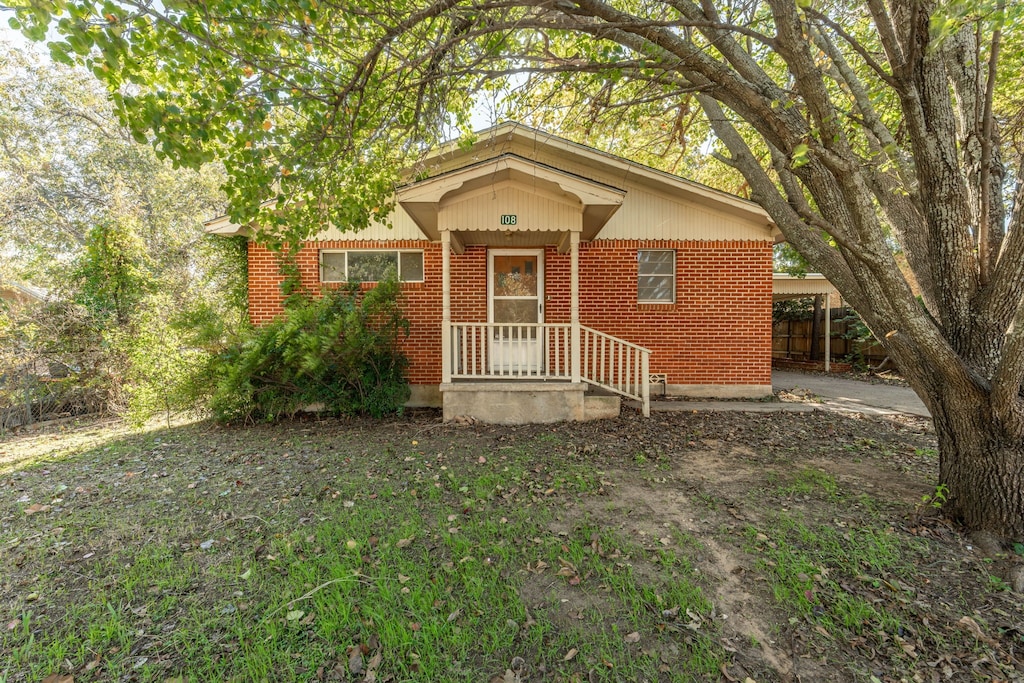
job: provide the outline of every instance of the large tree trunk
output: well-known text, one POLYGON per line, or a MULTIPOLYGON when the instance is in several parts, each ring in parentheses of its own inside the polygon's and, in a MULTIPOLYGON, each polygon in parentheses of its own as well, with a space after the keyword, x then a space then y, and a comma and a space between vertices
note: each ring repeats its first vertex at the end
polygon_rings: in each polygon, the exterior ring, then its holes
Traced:
POLYGON ((817 361, 821 359, 821 344, 820 340, 822 321, 822 295, 814 295, 813 302, 812 323, 811 330, 809 354, 809 360, 813 361, 817 361))
POLYGON ((940 455, 939 484, 947 486, 944 512, 969 529, 987 531, 1004 540, 1024 538, 1024 433, 1015 432, 999 422, 992 409, 989 395, 974 388, 967 390, 947 387, 942 402, 930 402, 940 455))

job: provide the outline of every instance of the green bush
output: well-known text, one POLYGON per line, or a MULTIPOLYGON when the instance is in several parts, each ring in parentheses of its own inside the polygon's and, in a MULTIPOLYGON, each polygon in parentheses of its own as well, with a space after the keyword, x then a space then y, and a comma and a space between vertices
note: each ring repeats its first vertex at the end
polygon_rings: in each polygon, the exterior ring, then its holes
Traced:
POLYGON ((396 278, 392 277, 363 292, 357 285, 327 292, 321 299, 301 301, 290 306, 283 317, 252 332, 248 338, 222 355, 216 370, 218 378, 211 402, 212 413, 220 421, 274 420, 313 407, 330 414, 366 414, 376 417, 400 411, 410 392, 404 375, 408 360, 398 351, 399 336, 408 333, 408 323, 402 315, 399 303, 400 289, 396 278))
POLYGON ((210 394, 204 381, 211 355, 204 349, 195 345, 186 331, 169 322, 166 311, 172 310, 172 301, 165 295, 154 295, 137 314, 130 330, 114 329, 107 335, 111 349, 125 358, 124 389, 127 404, 126 416, 131 423, 140 426, 156 414, 163 414, 169 427, 171 415, 180 412, 195 411, 210 394))

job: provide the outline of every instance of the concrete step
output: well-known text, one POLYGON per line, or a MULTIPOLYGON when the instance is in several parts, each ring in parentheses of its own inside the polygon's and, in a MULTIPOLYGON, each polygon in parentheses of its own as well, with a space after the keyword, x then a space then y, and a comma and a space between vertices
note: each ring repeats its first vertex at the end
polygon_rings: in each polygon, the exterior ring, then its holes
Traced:
POLYGON ((621 407, 621 399, 618 395, 610 394, 603 395, 593 394, 588 394, 584 396, 583 414, 583 420, 612 419, 619 416, 621 407))

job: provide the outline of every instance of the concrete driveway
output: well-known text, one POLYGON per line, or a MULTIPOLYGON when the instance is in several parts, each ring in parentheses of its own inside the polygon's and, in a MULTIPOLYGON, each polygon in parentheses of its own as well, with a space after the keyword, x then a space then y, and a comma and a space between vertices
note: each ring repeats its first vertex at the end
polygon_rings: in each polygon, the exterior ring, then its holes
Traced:
POLYGON ((824 405, 836 408, 872 414, 906 413, 923 417, 930 417, 930 413, 915 392, 907 387, 879 384, 845 378, 837 375, 823 375, 773 370, 772 379, 774 391, 784 389, 791 392, 802 389, 818 397, 824 405))

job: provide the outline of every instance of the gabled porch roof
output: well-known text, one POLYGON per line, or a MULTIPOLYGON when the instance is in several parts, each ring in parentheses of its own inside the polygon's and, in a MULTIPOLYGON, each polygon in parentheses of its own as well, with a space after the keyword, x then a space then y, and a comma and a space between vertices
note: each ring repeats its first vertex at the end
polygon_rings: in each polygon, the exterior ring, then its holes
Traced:
POLYGON ((496 232, 511 238, 515 232, 550 232, 563 235, 567 232, 578 232, 583 240, 593 239, 622 204, 626 194, 625 190, 588 179, 512 154, 506 154, 450 171, 399 188, 396 193, 397 200, 429 239, 438 240, 442 231, 469 232, 496 232), (438 218, 443 212, 461 202, 500 192, 522 190, 541 201, 565 208, 568 217, 559 223, 522 221, 512 225, 495 223, 480 226, 474 230, 465 230, 465 226, 443 224, 438 218))

